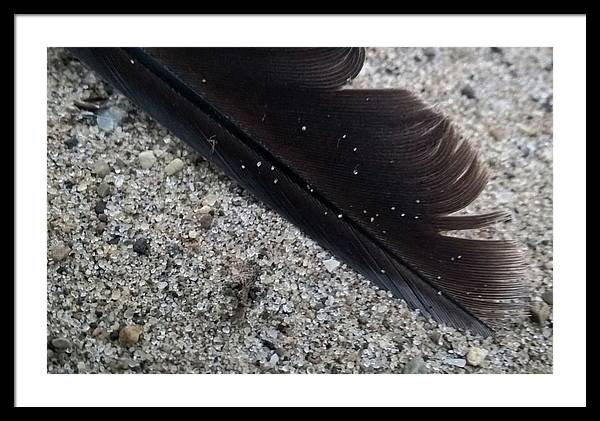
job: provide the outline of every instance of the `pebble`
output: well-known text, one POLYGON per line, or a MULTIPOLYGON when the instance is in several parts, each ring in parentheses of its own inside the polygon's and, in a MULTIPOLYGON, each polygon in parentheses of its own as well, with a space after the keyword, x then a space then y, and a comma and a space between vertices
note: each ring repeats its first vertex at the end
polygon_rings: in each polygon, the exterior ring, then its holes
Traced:
POLYGON ((99 160, 95 162, 93 169, 94 174, 95 174, 100 177, 104 177, 108 175, 109 174, 111 170, 109 165, 103 160, 99 160))
POLYGON ((102 234, 105 230, 107 225, 105 222, 100 222, 96 225, 95 230, 95 232, 98 234, 102 234))
POLYGON ((497 127, 496 127, 489 129, 488 133, 492 138, 494 140, 497 142, 504 140, 505 136, 503 130, 497 127))
POLYGON ((436 54, 435 50, 432 48, 424 48, 423 51, 424 56, 426 57, 428 61, 432 61, 436 54))
POLYGON ((143 169, 150 169, 155 163, 157 159, 153 151, 149 150, 147 151, 141 152, 139 155, 139 159, 140 167, 143 169))
POLYGON ((100 112, 97 116, 96 121, 99 128, 104 131, 109 132, 114 130, 121 122, 126 115, 125 111, 117 107, 113 106, 100 112))
POLYGON ((214 209, 207 205, 204 205, 196 212, 201 215, 206 214, 208 214, 212 212, 213 210, 214 209))
POLYGON ((137 253, 143 255, 147 255, 149 251, 149 249, 148 240, 144 238, 139 238, 137 239, 136 239, 133 246, 133 250, 137 253))
POLYGON ((99 215, 103 213, 106 207, 106 202, 100 200, 96 202, 94 209, 95 213, 99 215))
POLYGON ((275 366, 279 361, 279 355, 277 353, 273 353, 269 361, 270 365, 275 366))
POLYGON ((190 239, 196 239, 198 236, 198 232, 194 230, 190 230, 192 231, 189 231, 188 236, 190 239))
POLYGON ((105 182, 103 182, 98 185, 96 190, 99 197, 104 198, 110 194, 111 188, 109 184, 105 182))
POLYGON ((213 216, 210 214, 202 214, 198 219, 200 227, 207 229, 211 227, 213 219, 213 216))
POLYGON ((213 194, 208 194, 202 199, 201 204, 206 207, 210 208, 214 207, 218 200, 217 196, 213 194))
POLYGON ((535 302, 531 305, 530 310, 532 320, 538 324, 543 325, 548 319, 550 315, 550 307, 545 302, 541 301, 542 302, 535 302))
POLYGON ((447 359, 443 361, 447 364, 458 367, 463 368, 466 366, 466 360, 463 358, 447 358, 447 359))
POLYGON ((58 351, 61 351, 71 347, 72 346, 71 342, 68 339, 61 337, 57 338, 52 339, 51 344, 54 349, 58 351))
POLYGON ((64 142, 66 147, 69 149, 72 149, 77 146, 79 142, 77 138, 78 137, 71 137, 64 142))
POLYGON ((552 95, 548 97, 547 97, 541 105, 541 106, 545 112, 549 113, 553 112, 553 104, 552 95))
POLYGON ((520 123, 519 122, 516 126, 521 132, 528 136, 533 136, 537 133, 535 129, 520 123))
POLYGON ((120 331, 118 335, 119 343, 124 346, 129 347, 137 343, 142 332, 142 327, 137 325, 130 325, 123 327, 120 331))
POLYGON ((427 369, 424 360, 420 357, 415 357, 406 363, 403 369, 403 374, 427 374, 427 369))
POLYGON ((550 305, 553 305, 553 289, 549 289, 542 293, 541 297, 543 300, 545 302, 550 305))
POLYGON ((53 245, 50 249, 50 257, 51 257, 53 261, 58 262, 62 261, 67 258, 71 251, 71 249, 67 246, 64 244, 61 243, 53 245))
POLYGON ((181 171, 184 167, 184 163, 181 159, 177 158, 173 160, 165 167, 165 170, 166 174, 170 176, 175 174, 181 171))
POLYGON ((469 99, 475 99, 476 97, 474 89, 469 85, 465 85, 461 90, 460 92, 461 94, 469 99))
POLYGON ((467 352, 466 359, 469 364, 473 366, 479 366, 482 364, 488 353, 488 351, 484 349, 477 347, 473 347, 467 352))
POLYGON ((440 332, 436 331, 434 332, 432 332, 429 336, 433 343, 437 345, 443 345, 443 340, 442 342, 443 336, 440 332))
POLYGON ((330 259, 323 261, 323 263, 325 267, 328 272, 333 272, 339 267, 340 263, 339 261, 338 261, 334 258, 330 258, 330 259))

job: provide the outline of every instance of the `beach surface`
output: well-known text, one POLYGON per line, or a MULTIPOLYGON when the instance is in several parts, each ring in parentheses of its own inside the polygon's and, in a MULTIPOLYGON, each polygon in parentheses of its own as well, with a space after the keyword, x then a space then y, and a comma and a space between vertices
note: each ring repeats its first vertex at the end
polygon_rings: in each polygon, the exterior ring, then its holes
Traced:
POLYGON ((552 48, 369 48, 363 71, 350 85, 357 88, 404 88, 415 92, 450 118, 458 130, 476 146, 491 170, 490 183, 469 211, 507 210, 513 220, 467 235, 473 238, 511 238, 521 243, 529 265, 525 281, 529 289, 531 316, 513 321, 488 338, 463 333, 427 319, 376 287, 342 262, 336 266, 332 255, 195 153, 63 49, 48 48, 47 216, 48 220, 47 331, 48 373, 551 373, 553 357, 552 290, 553 247, 552 48), (77 101, 93 97, 108 98, 108 108, 101 112, 83 109, 77 101))

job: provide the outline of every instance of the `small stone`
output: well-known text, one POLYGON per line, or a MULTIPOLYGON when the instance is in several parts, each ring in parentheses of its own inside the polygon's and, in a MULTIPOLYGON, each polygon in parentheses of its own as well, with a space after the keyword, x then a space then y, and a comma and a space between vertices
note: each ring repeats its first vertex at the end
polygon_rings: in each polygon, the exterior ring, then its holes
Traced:
POLYGON ((144 238, 139 238, 134 242, 133 249, 137 254, 147 255, 149 251, 148 240, 144 238))
POLYGON ((443 343, 442 338, 443 340, 443 335, 439 332, 436 331, 432 333, 429 336, 433 343, 437 345, 442 345, 443 343))
POLYGON ((53 261, 57 262, 62 261, 70 254, 71 250, 69 247, 61 243, 59 244, 53 245, 50 250, 50 257, 51 257, 53 261))
POLYGON ((274 353, 271 357, 269 361, 270 365, 274 366, 275 365, 279 362, 279 355, 276 353, 274 353))
POLYGON ((115 330, 110 333, 109 338, 114 341, 115 339, 116 341, 119 337, 119 333, 121 333, 117 330, 115 330))
POLYGON ((532 320, 538 324, 543 325, 548 319, 550 315, 550 308, 547 303, 543 302, 536 302, 531 305, 530 311, 532 320))
POLYGON ((461 94, 469 99, 475 99, 476 97, 474 89, 469 85, 465 85, 461 90, 460 92, 461 94))
POLYGON ((144 151, 139 154, 139 162, 142 169, 148 169, 152 167, 155 163, 156 161, 156 157, 153 151, 144 151))
POLYGON ((210 208, 214 207, 218 200, 217 196, 213 194, 208 194, 202 199, 201 203, 202 205, 210 208))
POLYGON ((104 110, 98 114, 96 119, 98 127, 102 130, 108 132, 113 130, 118 127, 120 123, 126 115, 125 111, 117 107, 111 107, 105 110, 104 110))
POLYGON ((332 272, 334 272, 340 264, 340 262, 333 258, 331 258, 329 259, 324 261, 323 263, 327 271, 332 272))
POLYGON ((196 239, 198 236, 198 232, 194 230, 190 230, 192 231, 189 231, 188 236, 190 239, 196 239))
POLYGON ((170 176, 175 174, 181 171, 184 167, 184 163, 181 159, 177 158, 173 160, 165 167, 165 170, 166 174, 170 176))
POLYGON ((110 194, 111 188, 109 184, 104 182, 103 182, 99 184, 96 190, 99 197, 103 198, 109 195, 110 194))
POLYGON ((466 366, 466 360, 463 358, 447 358, 444 362, 447 364, 458 367, 463 368, 466 366))
POLYGON ((105 334, 105 330, 99 327, 98 327, 94 329, 91 334, 92 337, 103 337, 105 334))
POLYGON ((126 204, 123 208, 124 212, 130 215, 135 215, 138 213, 135 204, 126 204))
POLYGON ((423 51, 424 56, 426 57, 428 61, 432 61, 436 54, 434 49, 432 48, 424 48, 423 51))
POLYGON ((547 289, 541 296, 541 297, 543 300, 545 302, 550 305, 553 305, 553 290, 551 289, 547 289))
POLYGON ((106 202, 100 200, 96 202, 94 209, 95 213, 99 215, 103 213, 106 207, 106 202))
POLYGON ((536 134, 536 130, 528 126, 519 123, 519 124, 516 125, 518 129, 526 135, 529 136, 533 136, 536 134))
POLYGON ((424 360, 420 357, 415 357, 406 363, 403 369, 403 374, 427 374, 427 369, 425 365, 424 360))
POLYGON ((102 234, 106 228, 107 224, 104 222, 100 222, 96 225, 95 229, 95 232, 98 234, 102 234))
POLYGON ((204 214, 202 215, 201 215, 199 219, 198 218, 199 223, 202 228, 207 229, 212 225, 213 217, 212 215, 208 214, 204 214))
POLYGON ((69 149, 71 149, 77 146, 79 142, 77 138, 75 137, 71 137, 64 142, 65 146, 69 149))
POLYGON ((133 345, 137 343, 142 332, 141 326, 135 325, 129 325, 122 328, 119 333, 118 338, 121 345, 128 347, 133 345))
POLYGON ((93 170, 94 174, 95 174, 100 177, 104 177, 109 174, 111 170, 108 164, 103 160, 98 160, 94 165, 93 170))
POLYGON ((203 206, 197 211, 200 215, 212 213, 213 210, 210 206, 206 205, 204 206, 203 206))
POLYGON ((494 140, 498 142, 503 140, 505 136, 502 130, 499 128, 494 127, 494 128, 489 129, 489 134, 492 138, 494 140))
POLYGON ((488 351, 484 349, 476 347, 472 347, 468 352, 466 356, 466 359, 469 364, 473 366, 479 366, 482 364, 488 353, 488 351))
POLYGON ((51 344, 54 349, 58 351, 61 351, 71 347, 72 346, 71 342, 68 339, 60 337, 52 339, 51 344))
POLYGON ((545 112, 549 113, 553 112, 553 98, 551 94, 549 97, 547 97, 541 105, 541 106, 545 112))

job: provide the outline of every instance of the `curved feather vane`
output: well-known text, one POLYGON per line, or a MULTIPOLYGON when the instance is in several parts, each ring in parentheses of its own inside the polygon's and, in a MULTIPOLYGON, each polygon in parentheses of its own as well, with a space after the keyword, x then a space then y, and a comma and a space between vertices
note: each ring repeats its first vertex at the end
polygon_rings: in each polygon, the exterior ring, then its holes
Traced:
POLYGON ((473 240, 448 236, 441 232, 478 228, 508 218, 502 211, 481 215, 452 215, 476 199, 487 183, 487 173, 475 150, 457 134, 448 120, 406 90, 343 90, 343 85, 358 74, 366 57, 363 48, 153 48, 147 49, 85 48, 73 50, 75 54, 180 138, 192 145, 196 150, 370 280, 440 322, 484 335, 500 322, 522 314, 526 290, 521 280, 526 266, 515 242, 473 240))

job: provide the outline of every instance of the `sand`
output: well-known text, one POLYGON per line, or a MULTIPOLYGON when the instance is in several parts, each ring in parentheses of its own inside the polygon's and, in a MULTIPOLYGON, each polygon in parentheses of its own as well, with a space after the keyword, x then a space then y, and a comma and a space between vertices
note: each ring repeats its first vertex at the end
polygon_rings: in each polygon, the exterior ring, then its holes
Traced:
POLYGON ((364 69, 352 85, 356 87, 399 87, 413 90, 452 119, 460 131, 478 147, 492 174, 491 181, 471 210, 505 209, 512 213, 512 221, 469 235, 482 238, 514 238, 522 244, 530 265, 526 280, 538 320, 527 318, 513 321, 488 339, 461 333, 420 316, 343 264, 334 267, 331 254, 222 174, 62 49, 48 49, 48 321, 48 373, 552 373, 552 321, 551 304, 552 274, 552 49, 542 48, 396 48, 369 49, 364 69), (93 95, 108 96, 113 115, 98 116, 75 106, 73 102, 93 95))

